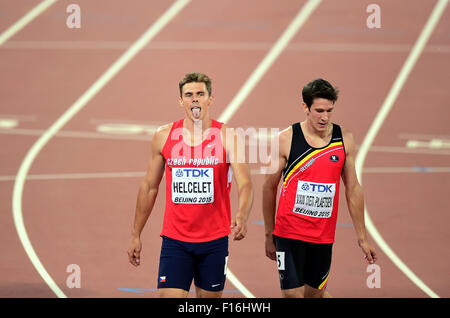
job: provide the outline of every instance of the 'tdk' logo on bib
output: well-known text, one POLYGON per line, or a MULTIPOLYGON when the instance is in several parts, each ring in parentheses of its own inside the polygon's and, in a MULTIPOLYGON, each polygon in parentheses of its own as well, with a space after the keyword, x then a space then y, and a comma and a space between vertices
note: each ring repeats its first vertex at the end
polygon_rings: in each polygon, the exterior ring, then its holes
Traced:
POLYGON ((214 172, 213 168, 181 168, 172 170, 172 183, 171 187, 172 193, 172 202, 178 204, 205 204, 214 202, 214 172))

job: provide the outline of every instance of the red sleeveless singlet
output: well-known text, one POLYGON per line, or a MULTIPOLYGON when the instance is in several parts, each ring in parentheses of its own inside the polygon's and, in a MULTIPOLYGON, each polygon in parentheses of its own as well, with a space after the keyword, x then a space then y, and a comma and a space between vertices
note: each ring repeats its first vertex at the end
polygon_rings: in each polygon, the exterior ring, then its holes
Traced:
POLYGON ((172 127, 162 152, 165 159, 166 189, 166 207, 161 235, 185 242, 206 242, 229 235, 230 231, 231 215, 230 211, 231 167, 227 159, 226 152, 223 145, 220 131, 223 123, 213 120, 207 136, 202 143, 196 146, 190 146, 184 142, 182 133, 184 119, 172 123, 172 127))
POLYGON ((282 237, 317 243, 334 243, 339 201, 339 193, 340 179, 345 161, 345 152, 342 134, 340 126, 333 124, 332 137, 328 145, 320 148, 311 147, 307 142, 303 134, 300 123, 292 124, 293 134, 290 153, 286 167, 283 172, 283 178, 276 218, 275 228, 273 234, 282 237))

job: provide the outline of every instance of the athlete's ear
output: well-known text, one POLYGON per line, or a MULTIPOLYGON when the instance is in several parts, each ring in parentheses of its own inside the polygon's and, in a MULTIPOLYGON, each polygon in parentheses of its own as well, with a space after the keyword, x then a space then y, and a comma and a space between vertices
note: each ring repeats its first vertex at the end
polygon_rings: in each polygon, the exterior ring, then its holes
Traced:
POLYGON ((306 115, 307 115, 309 114, 310 110, 306 104, 307 103, 302 102, 302 107, 306 115))
POLYGON ((209 102, 209 106, 211 106, 213 102, 214 98, 214 96, 212 95, 208 98, 209 102))
POLYGON ((180 107, 184 108, 183 107, 185 106, 183 106, 183 102, 182 97, 179 97, 178 102, 179 100, 180 107))

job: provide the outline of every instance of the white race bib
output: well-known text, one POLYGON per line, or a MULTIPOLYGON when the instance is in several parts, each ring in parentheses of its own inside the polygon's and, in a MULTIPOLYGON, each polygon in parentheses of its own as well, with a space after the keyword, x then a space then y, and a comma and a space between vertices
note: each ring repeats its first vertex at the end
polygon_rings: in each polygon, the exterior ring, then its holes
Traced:
POLYGON ((195 168, 188 167, 184 168, 172 168, 172 202, 178 204, 205 204, 214 202, 214 168, 195 168))
POLYGON ((336 184, 332 183, 317 183, 299 180, 298 182, 296 198, 293 211, 295 213, 318 218, 330 218, 332 214, 334 198, 336 191, 336 184))

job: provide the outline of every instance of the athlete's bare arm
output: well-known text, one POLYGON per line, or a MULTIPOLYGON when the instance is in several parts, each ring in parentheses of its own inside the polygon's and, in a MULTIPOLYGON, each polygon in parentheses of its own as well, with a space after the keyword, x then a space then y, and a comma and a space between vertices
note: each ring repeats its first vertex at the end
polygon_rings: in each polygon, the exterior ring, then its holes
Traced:
MULTIPOLYGON (((232 128, 228 127, 224 124, 222 127, 222 138, 224 146, 229 158, 233 173, 234 178, 237 184, 238 196, 238 211, 232 221, 231 226, 233 232, 232 235, 234 240, 240 240, 244 238, 247 231, 247 227, 246 223, 250 213, 253 202, 253 189, 249 165, 243 160, 241 160, 241 154, 238 148, 238 137, 232 128)), ((246 151, 243 148, 242 151, 246 151)))
POLYGON ((358 181, 355 166, 356 150, 353 135, 346 129, 342 128, 344 143, 346 151, 346 157, 342 177, 345 187, 345 191, 348 208, 356 232, 358 245, 360 246, 365 256, 367 263, 374 263, 376 260, 376 253, 368 241, 366 233, 364 215, 364 197, 362 187, 358 181))
POLYGON ((268 165, 270 167, 276 166, 277 168, 275 172, 266 174, 263 185, 263 199, 262 203, 265 229, 265 240, 266 256, 272 260, 276 260, 276 248, 274 243, 272 234, 274 229, 275 223, 276 201, 278 186, 281 178, 282 172, 286 165, 289 155, 292 136, 292 128, 290 127, 280 132, 281 133, 273 138, 278 138, 278 143, 279 147, 278 156, 274 158, 270 158, 268 165))
POLYGON ((142 247, 140 236, 153 208, 158 192, 160 183, 164 173, 165 160, 162 154, 162 149, 170 131, 171 124, 169 124, 159 128, 155 133, 152 140, 151 149, 151 157, 145 177, 139 188, 138 194, 131 242, 128 251, 129 260, 132 265, 137 266, 140 264, 140 254, 142 247))

